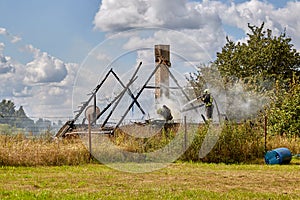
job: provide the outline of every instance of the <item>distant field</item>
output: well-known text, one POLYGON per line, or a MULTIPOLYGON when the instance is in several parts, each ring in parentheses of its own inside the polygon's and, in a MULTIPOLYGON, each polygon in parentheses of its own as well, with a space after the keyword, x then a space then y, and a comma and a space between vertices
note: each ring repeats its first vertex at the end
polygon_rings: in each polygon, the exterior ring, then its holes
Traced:
POLYGON ((299 160, 292 160, 292 164, 288 165, 276 165, 271 166, 263 165, 236 165, 214 164, 190 163, 178 163, 172 164, 168 167, 155 172, 138 174, 125 173, 114 170, 100 164, 87 164, 75 166, 11 167, 0 167, 0 199, 223 199, 300 199, 300 164, 299 160))

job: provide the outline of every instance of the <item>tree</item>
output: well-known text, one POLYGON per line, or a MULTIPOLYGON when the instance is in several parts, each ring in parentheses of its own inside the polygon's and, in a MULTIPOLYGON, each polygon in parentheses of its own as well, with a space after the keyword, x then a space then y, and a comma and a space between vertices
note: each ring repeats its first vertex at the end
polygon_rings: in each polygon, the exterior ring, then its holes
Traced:
POLYGON ((272 36, 272 30, 265 31, 263 22, 260 27, 248 25, 250 32, 248 35, 248 40, 244 43, 239 42, 235 43, 227 38, 227 42, 220 52, 218 52, 216 60, 209 66, 199 68, 198 72, 192 75, 189 79, 191 85, 195 87, 195 93, 200 91, 205 87, 212 87, 215 92, 215 96, 219 96, 219 99, 225 99, 223 106, 227 115, 231 115, 229 119, 242 119, 250 113, 252 118, 258 110, 263 110, 268 99, 272 100, 265 113, 269 116, 271 130, 279 134, 295 134, 300 136, 299 132, 300 124, 299 104, 300 100, 299 89, 300 69, 300 55, 291 43, 291 38, 287 37, 284 32, 278 36, 272 36))
POLYGON ((34 127, 34 121, 28 117, 27 116, 23 108, 23 106, 20 106, 19 110, 16 110, 15 115, 15 126, 18 128, 27 128, 25 129, 29 130, 34 127))
POLYGON ((12 125, 14 120, 15 114, 15 107, 14 103, 10 100, 5 100, 5 99, 1 101, 0 106, 0 112, 2 116, 0 119, 0 123, 8 124, 12 125))
POLYGON ((10 100, 5 100, 5 99, 1 101, 0 106, 0 112, 2 116, 1 118, 0 116, 0 123, 4 124, 8 124, 11 126, 18 128, 22 128, 29 129, 33 127, 35 122, 28 117, 27 116, 22 105, 17 111, 15 104, 10 100))
POLYGON ((237 79, 229 79, 226 77, 221 75, 214 62, 207 66, 203 65, 199 65, 197 73, 191 74, 188 80, 193 88, 196 96, 200 96, 203 92, 205 88, 209 88, 212 94, 214 99, 215 109, 218 109, 218 117, 225 117, 230 120, 239 121, 237 122, 243 121, 248 119, 252 119, 256 117, 258 111, 263 110, 263 107, 268 98, 268 97, 264 92, 260 92, 252 89, 251 85, 245 83, 237 79))
POLYGON ((290 87, 289 91, 283 91, 275 96, 275 100, 272 102, 267 110, 267 114, 269 119, 269 129, 271 133, 276 134, 290 136, 296 136, 300 137, 300 84, 299 80, 294 79, 290 87))
POLYGON ((248 25, 251 32, 246 35, 248 35, 248 39, 246 43, 242 43, 238 42, 237 44, 227 38, 227 42, 220 52, 217 53, 217 58, 215 63, 222 76, 226 77, 228 81, 242 80, 246 83, 254 83, 261 86, 259 89, 272 89, 276 81, 279 81, 282 86, 289 86, 291 82, 293 74, 299 77, 300 75, 300 56, 296 49, 292 49, 294 45, 290 44, 292 38, 286 37, 286 33, 283 33, 278 36, 272 36, 272 31, 268 29, 264 32, 264 22, 260 27, 248 25))
POLYGON ((251 31, 248 35, 249 38, 246 43, 234 43, 227 38, 227 44, 222 48, 222 52, 217 53, 217 58, 215 62, 221 74, 230 82, 242 81, 244 83, 248 84, 248 88, 267 93, 272 100, 266 112, 269 118, 269 127, 272 132, 280 135, 285 134, 290 136, 295 135, 300 136, 299 130, 300 128, 300 111, 299 104, 300 100, 299 89, 300 69, 300 55, 291 43, 291 38, 287 37, 284 32, 277 37, 272 35, 272 30, 264 31, 264 22, 260 27, 248 25, 251 31))

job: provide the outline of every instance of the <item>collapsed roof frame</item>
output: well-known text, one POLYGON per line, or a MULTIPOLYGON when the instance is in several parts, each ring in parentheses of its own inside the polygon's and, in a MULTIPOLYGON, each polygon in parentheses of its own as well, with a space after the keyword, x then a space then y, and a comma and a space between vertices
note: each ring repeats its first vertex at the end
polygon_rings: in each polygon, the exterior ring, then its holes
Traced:
MULTIPOLYGON (((189 97, 184 90, 180 85, 175 77, 167 66, 163 64, 164 60, 163 57, 145 82, 141 89, 139 90, 135 96, 129 88, 132 84, 138 77, 137 74, 140 69, 142 62, 140 62, 137 68, 133 74, 131 78, 126 85, 122 82, 118 76, 113 70, 112 68, 108 71, 101 83, 97 85, 95 89, 91 93, 90 98, 85 102, 83 102, 79 110, 75 111, 78 114, 73 119, 66 122, 56 134, 55 137, 65 137, 65 134, 72 129, 75 125, 75 121, 77 121, 80 116, 84 111, 92 100, 94 100, 94 105, 93 120, 88 123, 95 124, 98 119, 114 104, 113 108, 111 110, 101 126, 101 129, 105 129, 107 123, 114 111, 117 107, 122 99, 126 91, 132 99, 132 101, 119 121, 113 129, 108 134, 114 134, 115 130, 120 126, 127 115, 129 111, 130 111, 134 104, 136 104, 144 116, 146 114, 141 106, 138 101, 138 99, 144 90, 145 89, 156 89, 160 87, 147 86, 149 82, 160 67, 165 67, 167 70, 172 80, 173 80, 177 87, 168 87, 171 89, 179 89, 187 100, 187 101, 191 101, 189 97), (116 80, 120 83, 123 88, 123 90, 110 102, 107 105, 99 114, 96 114, 96 97, 97 93, 109 76, 111 73, 116 80)), ((81 122, 84 123, 85 119, 81 122)), ((102 133, 107 133, 106 131, 102 133)))

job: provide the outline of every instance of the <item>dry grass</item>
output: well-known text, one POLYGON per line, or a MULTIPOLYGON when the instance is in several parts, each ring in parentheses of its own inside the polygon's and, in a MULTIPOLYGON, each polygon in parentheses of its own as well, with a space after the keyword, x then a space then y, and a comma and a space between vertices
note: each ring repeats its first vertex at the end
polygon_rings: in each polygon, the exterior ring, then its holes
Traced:
POLYGON ((300 154, 300 138, 298 137, 292 137, 292 138, 284 136, 269 136, 267 140, 267 148, 268 150, 277 148, 281 147, 285 147, 289 149, 292 153, 293 154, 300 154))
POLYGON ((17 166, 24 166, 55 165, 75 165, 83 163, 87 163, 89 159, 89 154, 87 150, 79 139, 65 140, 54 140, 42 138, 33 138, 27 139, 23 134, 19 134, 14 136, 0 135, 0 165, 17 166))
MULTIPOLYGON (((88 146, 87 139, 68 139, 52 140, 51 137, 26 137, 22 134, 12 135, 0 135, 0 165, 11 166, 37 166, 42 165, 46 166, 65 165, 76 165, 89 162, 89 153, 85 147, 88 146)), ((234 125, 230 124, 224 127, 216 144, 212 150, 205 158, 201 159, 202 162, 227 163, 260 163, 264 156, 265 152, 263 130, 257 127, 252 127, 247 124, 234 125)), ((148 132, 154 135, 148 138, 139 138, 137 134, 142 134, 146 127, 126 127, 118 132, 118 137, 108 138, 114 145, 107 146, 105 141, 101 143, 100 141, 105 139, 101 136, 93 137, 93 152, 98 152, 97 148, 101 148, 100 152, 104 152, 106 158, 116 157, 121 156, 122 160, 124 156, 116 154, 114 150, 110 146, 117 146, 125 151, 138 153, 151 152, 166 146, 173 140, 176 135, 183 139, 182 131, 175 133, 171 131, 159 131, 155 129, 148 132), (127 134, 129 128, 134 130, 132 135, 125 134, 124 130, 127 134)), ((269 135, 267 139, 267 150, 274 149, 280 147, 285 147, 291 150, 292 154, 300 154, 300 137, 290 138, 283 136, 273 136, 269 135)), ((199 151, 207 131, 207 126, 196 127, 198 131, 195 138, 192 140, 188 138, 188 141, 192 143, 189 149, 182 155, 180 159, 186 161, 199 161, 199 151)), ((177 145, 179 149, 184 147, 184 140, 180 140, 177 145)))

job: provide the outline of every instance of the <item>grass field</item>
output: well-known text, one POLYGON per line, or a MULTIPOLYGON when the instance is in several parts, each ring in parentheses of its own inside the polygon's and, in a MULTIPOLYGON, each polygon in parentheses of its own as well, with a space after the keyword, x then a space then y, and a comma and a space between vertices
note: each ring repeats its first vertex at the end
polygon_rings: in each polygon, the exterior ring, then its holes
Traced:
POLYGON ((100 164, 87 164, 75 166, 61 166, 21 167, 0 167, 0 199, 223 199, 300 199, 300 164, 299 160, 293 161, 290 165, 236 165, 214 164, 192 163, 174 163, 161 170, 149 173, 134 174, 117 171, 100 164))

